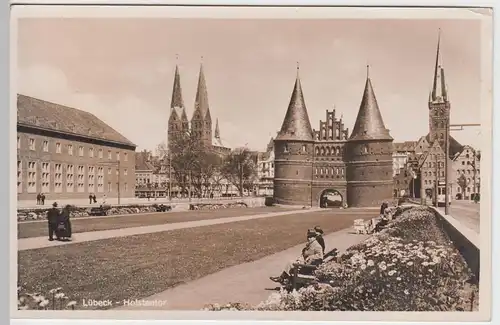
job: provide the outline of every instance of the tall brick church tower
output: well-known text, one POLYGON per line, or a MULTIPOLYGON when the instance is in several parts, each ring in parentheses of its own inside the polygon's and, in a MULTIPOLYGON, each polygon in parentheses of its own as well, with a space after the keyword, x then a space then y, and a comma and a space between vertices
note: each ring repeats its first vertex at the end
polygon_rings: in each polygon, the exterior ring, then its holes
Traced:
POLYGON ((392 168, 392 143, 393 139, 384 125, 369 75, 369 71, 367 71, 367 77, 364 91, 361 103, 352 133, 347 143, 346 157, 347 167, 347 204, 350 206, 359 207, 378 206, 384 201, 392 198, 393 185, 392 168))
POLYGON ((189 132, 189 123, 186 112, 183 99, 182 92, 179 69, 176 64, 172 95, 170 109, 170 116, 168 122, 168 146, 169 150, 172 148, 172 144, 175 138, 182 134, 189 132))
POLYGON ((433 85, 432 90, 429 95, 428 108, 429 106, 429 128, 430 132, 429 135, 430 139, 429 143, 432 143, 437 140, 441 148, 445 148, 445 141, 446 129, 450 116, 450 103, 448 99, 448 94, 445 82, 444 67, 443 69, 440 53, 440 35, 439 33, 434 72, 433 85))
POLYGON ((209 105, 208 98, 208 94, 203 68, 203 64, 201 64, 200 68, 198 84, 195 101, 195 105, 193 115, 191 121, 191 132, 193 137, 203 146, 208 147, 212 147, 212 122, 209 105))
POLYGON ((311 205, 312 201, 311 197, 312 163, 312 159, 314 147, 314 142, 313 133, 306 107, 301 85, 299 74, 299 67, 297 67, 297 76, 288 107, 281 129, 274 141, 275 159, 274 198, 276 203, 280 204, 299 205, 311 205))

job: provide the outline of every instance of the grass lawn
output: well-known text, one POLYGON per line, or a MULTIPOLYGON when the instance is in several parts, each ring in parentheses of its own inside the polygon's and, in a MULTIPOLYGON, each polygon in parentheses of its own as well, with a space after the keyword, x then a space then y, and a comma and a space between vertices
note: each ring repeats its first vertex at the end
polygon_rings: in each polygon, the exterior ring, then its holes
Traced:
MULTIPOLYGON (((83 218, 84 219, 76 218, 72 219, 72 229, 73 233, 107 230, 144 226, 184 222, 190 221, 233 217, 276 212, 289 210, 289 208, 277 207, 258 207, 254 208, 234 208, 215 210, 204 210, 147 214, 137 214, 115 217, 83 218)), ((24 222, 18 223, 18 238, 26 238, 44 236, 48 236, 47 223, 45 220, 40 222, 24 222)))
POLYGON ((62 287, 64 292, 78 303, 77 308, 82 309, 81 303, 83 298, 120 300, 125 299, 145 298, 179 284, 193 280, 232 266, 258 259, 305 242, 306 229, 319 225, 328 233, 352 226, 353 220, 359 218, 372 218, 376 212, 359 210, 357 213, 328 210, 303 214, 295 214, 209 226, 182 229, 164 232, 101 240, 18 252, 19 283, 30 292, 48 292, 51 288, 62 287))

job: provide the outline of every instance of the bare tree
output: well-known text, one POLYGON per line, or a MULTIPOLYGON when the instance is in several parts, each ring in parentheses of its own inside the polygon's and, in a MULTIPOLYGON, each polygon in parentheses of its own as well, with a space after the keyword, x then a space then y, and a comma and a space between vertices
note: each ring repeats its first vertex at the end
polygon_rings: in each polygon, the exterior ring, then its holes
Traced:
POLYGON ((239 192, 240 196, 243 196, 244 189, 251 190, 254 184, 256 176, 256 167, 254 154, 245 148, 238 148, 225 157, 224 163, 221 170, 222 174, 227 181, 236 187, 239 192))
POLYGON ((175 136, 177 137, 171 141, 171 152, 169 152, 170 156, 171 166, 177 184, 181 190, 182 194, 187 192, 190 197, 191 186, 193 182, 193 174, 195 174, 199 165, 201 148, 195 138, 188 132, 175 136))

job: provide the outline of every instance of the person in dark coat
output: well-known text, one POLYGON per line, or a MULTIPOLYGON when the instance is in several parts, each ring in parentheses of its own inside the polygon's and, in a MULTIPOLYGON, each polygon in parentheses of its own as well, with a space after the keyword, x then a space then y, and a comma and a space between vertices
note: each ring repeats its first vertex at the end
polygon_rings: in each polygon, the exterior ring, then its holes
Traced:
POLYGON ((49 237, 49 241, 53 241, 54 239, 53 237, 55 232, 56 233, 59 216, 59 210, 57 207, 57 202, 53 202, 53 206, 47 213, 48 225, 49 237))
POLYGON ((70 205, 66 205, 63 209, 59 216, 58 221, 58 233, 60 238, 70 239, 72 234, 70 218, 70 205))
POLYGON ((89 204, 92 204, 93 200, 93 195, 91 194, 89 194, 89 204))
POLYGON ((37 197, 37 205, 40 205, 41 203, 41 195, 42 194, 38 193, 36 199, 37 197))
POLYGON ((388 204, 387 202, 383 202, 380 209, 380 215, 384 215, 385 213, 385 209, 388 208, 388 204))
POLYGON ((41 203, 43 206, 45 202, 45 198, 46 198, 44 194, 42 192, 41 194, 41 203))
POLYGON ((323 236, 324 232, 319 225, 318 226, 314 227, 314 231, 315 230, 317 234, 316 239, 318 243, 319 243, 322 248, 323 254, 325 253, 325 247, 326 249, 325 242, 323 236))
POLYGON ((93 199, 94 203, 97 203, 97 199, 95 194, 93 194, 93 199))

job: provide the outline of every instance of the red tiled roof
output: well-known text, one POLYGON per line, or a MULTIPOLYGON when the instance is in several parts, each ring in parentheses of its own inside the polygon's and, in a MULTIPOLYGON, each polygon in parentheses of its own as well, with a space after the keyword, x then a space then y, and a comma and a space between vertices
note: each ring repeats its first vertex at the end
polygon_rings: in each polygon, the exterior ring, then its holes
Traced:
POLYGON ((30 126, 35 128, 46 129, 62 133, 69 134, 118 143, 136 147, 136 145, 91 113, 35 98, 19 94, 17 96, 17 123, 30 126))

